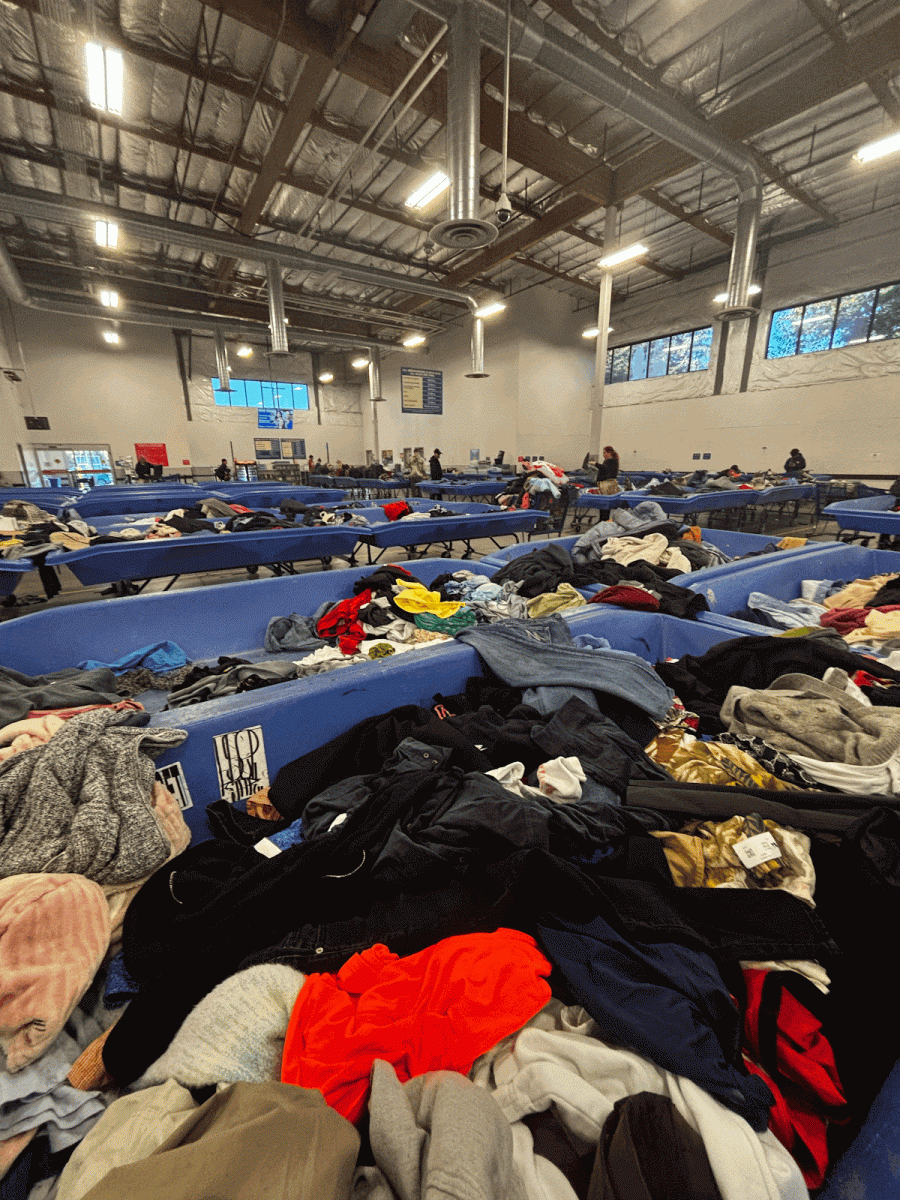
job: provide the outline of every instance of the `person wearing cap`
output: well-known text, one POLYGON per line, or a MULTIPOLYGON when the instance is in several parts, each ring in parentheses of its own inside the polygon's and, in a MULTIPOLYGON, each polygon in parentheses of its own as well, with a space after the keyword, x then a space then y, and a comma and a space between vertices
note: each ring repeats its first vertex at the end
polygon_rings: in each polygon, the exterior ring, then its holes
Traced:
POLYGON ((430 476, 433 481, 440 481, 443 477, 443 472, 440 460, 441 450, 435 449, 429 461, 430 471, 430 476))

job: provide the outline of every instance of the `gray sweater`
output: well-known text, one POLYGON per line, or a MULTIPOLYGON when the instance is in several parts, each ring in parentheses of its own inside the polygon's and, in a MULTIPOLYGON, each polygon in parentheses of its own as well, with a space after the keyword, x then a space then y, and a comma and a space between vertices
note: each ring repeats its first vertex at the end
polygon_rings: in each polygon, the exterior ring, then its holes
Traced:
POLYGON ((163 865, 172 849, 150 805, 154 776, 154 759, 165 750, 181 744, 187 736, 185 730, 128 726, 129 714, 98 710, 72 717, 47 742, 0 762, 0 877, 40 872, 81 874, 101 884, 118 884, 139 880, 163 865))
POLYGON ((837 686, 803 674, 788 674, 777 679, 766 689, 758 690, 740 686, 731 686, 721 709, 721 720, 733 734, 761 739, 774 748, 824 761, 873 766, 883 763, 900 750, 900 707, 868 707, 837 686))

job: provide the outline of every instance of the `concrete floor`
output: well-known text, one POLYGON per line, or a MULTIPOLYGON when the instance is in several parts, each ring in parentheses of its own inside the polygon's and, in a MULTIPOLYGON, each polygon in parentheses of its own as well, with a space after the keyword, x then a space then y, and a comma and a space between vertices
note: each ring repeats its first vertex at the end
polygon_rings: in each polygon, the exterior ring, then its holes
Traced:
MULTIPOLYGON (((33 612, 111 598, 103 594, 106 586, 83 586, 68 569, 64 567, 59 570, 62 591, 51 601, 46 600, 36 571, 25 575, 16 590, 16 606, 10 608, 0 607, 0 621, 10 620, 33 612)), ((801 514, 799 521, 793 524, 771 520, 764 530, 765 534, 776 541, 787 534, 825 541, 835 540, 838 530, 834 523, 811 523, 801 514)), ((251 578, 245 568, 185 575, 178 578, 169 590, 173 590, 244 581, 251 578)), ((473 561, 497 549, 491 539, 473 539, 473 561)), ((384 552, 378 563, 408 562, 405 548, 392 548, 384 552)), ((163 591, 168 583, 167 577, 150 581, 143 594, 163 591)), ((315 572, 322 569, 317 561, 296 564, 297 573, 315 572)), ((337 570, 348 565, 343 559, 333 558, 331 570, 337 570)), ((260 567, 255 579, 273 578, 265 567, 260 567)), ((576 532, 569 519, 562 536, 571 536, 576 532)), ((433 546, 427 557, 441 557, 441 546, 433 546)), ((366 566, 364 553, 358 560, 357 566, 366 566)), ((590 525, 586 520, 581 528, 584 532, 590 525)), ((707 514, 702 514, 700 523, 705 524, 707 514)), ((457 548, 460 555, 463 549, 461 542, 457 548)), ((414 560, 410 567, 415 572, 414 560)))

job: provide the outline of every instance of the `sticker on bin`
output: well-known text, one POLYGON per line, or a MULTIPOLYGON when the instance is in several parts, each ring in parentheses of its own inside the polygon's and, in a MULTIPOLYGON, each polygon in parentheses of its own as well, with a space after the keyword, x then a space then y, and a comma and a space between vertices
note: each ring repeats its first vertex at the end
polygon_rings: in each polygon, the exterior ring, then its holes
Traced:
POLYGON ((749 869, 756 867, 764 863, 781 857, 781 851, 773 835, 769 831, 733 844, 733 848, 743 865, 749 869))
POLYGON ((171 793, 175 796, 181 809, 186 810, 194 805, 190 794, 185 775, 180 762, 176 762, 155 770, 155 779, 171 793))
POLYGON ((269 779, 262 727, 257 726, 215 736, 213 740, 221 799, 231 803, 246 799, 269 784, 269 779))

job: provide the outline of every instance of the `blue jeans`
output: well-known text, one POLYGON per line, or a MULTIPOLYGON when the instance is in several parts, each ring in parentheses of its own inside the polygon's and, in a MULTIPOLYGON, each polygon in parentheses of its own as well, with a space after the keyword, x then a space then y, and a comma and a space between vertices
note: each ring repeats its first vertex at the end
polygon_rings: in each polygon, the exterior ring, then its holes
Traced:
POLYGON ((468 629, 457 635, 457 640, 471 644, 492 670, 509 686, 520 687, 566 686, 599 691, 630 701, 656 720, 662 720, 670 708, 674 695, 650 666, 636 655, 601 647, 583 648, 575 644, 569 625, 560 615, 529 620, 509 620, 488 626, 468 629))

